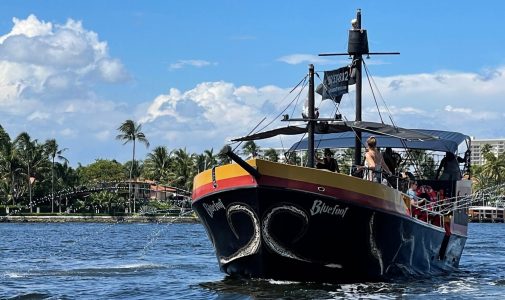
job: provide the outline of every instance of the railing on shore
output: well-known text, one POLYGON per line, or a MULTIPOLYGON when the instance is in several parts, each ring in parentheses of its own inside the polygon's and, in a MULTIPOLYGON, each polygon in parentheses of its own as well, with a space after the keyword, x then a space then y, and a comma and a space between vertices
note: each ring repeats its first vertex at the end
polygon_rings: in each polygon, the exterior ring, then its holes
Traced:
POLYGON ((100 223, 194 223, 199 222, 198 218, 193 214, 179 215, 144 215, 122 216, 98 215, 41 215, 32 214, 28 215, 14 215, 0 216, 0 222, 12 222, 19 223, 24 222, 47 223, 78 222, 84 222, 89 223, 93 222, 100 223))

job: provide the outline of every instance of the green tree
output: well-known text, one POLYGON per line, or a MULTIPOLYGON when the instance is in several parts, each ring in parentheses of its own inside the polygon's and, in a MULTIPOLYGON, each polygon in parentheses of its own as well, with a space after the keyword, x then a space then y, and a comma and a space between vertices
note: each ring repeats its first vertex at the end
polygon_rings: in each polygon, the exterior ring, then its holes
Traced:
POLYGON ((279 156, 276 150, 272 148, 269 149, 264 152, 264 156, 267 160, 275 162, 278 162, 279 160, 279 156))
POLYGON ((10 202, 14 205, 16 205, 16 200, 19 196, 21 192, 22 180, 21 178, 22 166, 17 155, 16 156, 15 146, 11 140, 10 137, 0 124, 0 179, 4 184, 4 195, 6 204, 10 202))
POLYGON ((117 202, 117 195, 111 192, 104 190, 97 193, 93 193, 91 196, 91 202, 95 210, 99 213, 103 210, 104 208, 106 213, 110 213, 113 203, 117 202))
MULTIPOLYGON (((130 174, 129 178, 130 182, 129 187, 130 199, 131 195, 131 184, 132 180, 133 170, 135 159, 135 153, 136 141, 143 143, 147 147, 149 147, 149 142, 146 137, 142 130, 142 124, 137 124, 132 120, 127 120, 122 123, 118 129, 118 131, 121 133, 116 136, 116 139, 123 141, 123 145, 128 144, 126 143, 132 142, 133 146, 132 147, 132 162, 130 170, 130 174)), ((135 194, 133 198, 134 212, 136 208, 135 205, 135 194)), ((131 206, 130 209, 131 212, 131 206)))
POLYGON ((300 165, 302 160, 301 158, 296 151, 291 151, 293 152, 286 152, 286 163, 293 165, 300 165))
POLYGON ((170 176, 170 169, 172 161, 171 156, 172 152, 168 151, 167 146, 159 146, 155 148, 148 154, 145 162, 145 166, 144 170, 147 178, 160 182, 164 183, 168 183, 170 176))
POLYGON ((44 168, 47 168, 48 162, 43 145, 38 144, 37 140, 32 140, 28 133, 24 132, 17 136, 14 142, 21 163, 25 168, 26 183, 28 187, 30 212, 33 212, 33 203, 32 199, 33 193, 33 185, 37 179, 42 185, 44 177, 43 179, 44 168), (38 173, 38 178, 34 175, 38 173))
POLYGON ((228 145, 225 145, 220 151, 217 155, 217 158, 219 162, 219 165, 223 165, 228 164, 232 162, 232 160, 226 153, 227 149, 231 146, 228 145))
POLYGON ((481 173, 489 181, 488 185, 497 185, 503 183, 505 178, 505 152, 504 152, 496 156, 491 152, 492 148, 489 144, 485 144, 482 149, 482 155, 484 156, 485 162, 482 166, 481 173))
MULTIPOLYGON (((55 159, 62 160, 66 162, 68 162, 67 158, 65 158, 62 154, 63 152, 67 150, 67 148, 59 149, 59 145, 57 143, 55 139, 50 139, 45 142, 45 148, 47 153, 51 159, 52 164, 51 173, 51 212, 54 213, 54 192, 55 170, 55 159)), ((61 211, 61 207, 60 205, 60 209, 61 211)))
POLYGON ((437 166, 432 156, 428 154, 425 150, 409 149, 405 154, 397 169, 400 170, 404 170, 408 171, 412 167, 419 177, 429 179, 435 178, 436 174, 436 170, 437 166))
POLYGON ((484 175, 482 171, 482 166, 474 166, 473 169, 472 184, 472 188, 474 192, 479 192, 477 191, 483 190, 491 186, 492 184, 487 176, 484 175))
POLYGON ((131 161, 132 160, 125 162, 123 166, 124 168, 125 176, 129 178, 130 171, 132 171, 132 178, 136 179, 137 178, 141 177, 143 173, 144 165, 143 161, 139 160, 131 161), (133 163, 133 167, 132 169, 132 165, 133 163))
POLYGON ((346 174, 350 174, 350 170, 352 167, 354 163, 354 148, 348 148, 343 151, 343 152, 341 156, 337 157, 337 161, 339 166, 340 171, 346 174))
POLYGON ((187 152, 185 148, 174 151, 174 157, 173 174, 172 181, 176 187, 187 190, 191 190, 192 185, 192 181, 195 174, 194 161, 194 155, 187 152))
POLYGON ((244 155, 248 157, 250 157, 249 156, 254 158, 258 155, 260 148, 254 141, 246 141, 242 147, 244 155))
POLYGON ((80 179, 81 183, 86 185, 93 184, 101 182, 122 181, 126 180, 123 170, 123 166, 118 162, 114 160, 96 159, 95 161, 87 166, 79 166, 77 169, 77 173, 80 179))
MULTIPOLYGON (((57 189, 60 191, 66 190, 67 191, 75 191, 77 186, 79 182, 79 177, 75 169, 69 166, 67 160, 62 164, 57 162, 55 165, 56 175, 57 180, 56 183, 57 189)), ((61 195, 58 200, 59 212, 61 212, 62 202, 61 195)), ((65 197, 65 207, 68 207, 68 198, 65 197)))
POLYGON ((194 160, 195 166, 197 170, 197 173, 199 173, 205 170, 206 170, 206 158, 205 154, 197 154, 199 155, 195 155, 194 160))
POLYGON ((205 159, 205 168, 203 169, 209 169, 217 165, 217 157, 213 152, 213 148, 209 149, 211 150, 206 150, 204 151, 205 159))

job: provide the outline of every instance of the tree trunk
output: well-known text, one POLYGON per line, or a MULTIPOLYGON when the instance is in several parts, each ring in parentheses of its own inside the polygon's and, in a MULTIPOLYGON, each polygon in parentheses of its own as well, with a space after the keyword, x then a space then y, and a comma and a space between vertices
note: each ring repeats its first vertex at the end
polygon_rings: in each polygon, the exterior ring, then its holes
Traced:
MULTIPOLYGON (((132 181, 133 171, 135 159, 135 139, 133 139, 133 150, 132 163, 130 171, 130 182, 132 181)), ((136 210, 135 187, 133 189, 133 211, 135 214, 136 210)))
MULTIPOLYGON (((52 156, 52 169, 51 186, 51 213, 54 213, 54 164, 55 156, 52 156)), ((60 208, 61 210, 61 207, 60 208)))
POLYGON ((14 206, 16 205, 15 200, 14 184, 15 178, 14 179, 14 174, 12 171, 11 176, 11 185, 10 190, 11 188, 11 193, 13 205, 14 206))
POLYGON ((31 183, 30 176, 30 166, 28 163, 28 169, 27 167, 28 173, 27 175, 28 179, 29 196, 29 199, 30 213, 33 213, 32 195, 31 183))

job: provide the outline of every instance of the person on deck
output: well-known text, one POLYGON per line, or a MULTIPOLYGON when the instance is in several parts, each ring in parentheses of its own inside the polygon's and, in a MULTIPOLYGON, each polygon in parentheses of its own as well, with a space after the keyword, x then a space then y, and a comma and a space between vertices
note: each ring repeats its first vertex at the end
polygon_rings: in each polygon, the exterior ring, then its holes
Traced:
POLYGON ((394 174, 396 174, 395 172, 401 160, 401 156, 397 153, 393 151, 391 147, 386 147, 386 148, 383 154, 384 160, 390 171, 394 174))
POLYGON ((417 182, 415 181, 411 181, 410 184, 408 191, 407 189, 407 194, 411 199, 410 203, 412 204, 410 205, 414 205, 418 206, 420 203, 424 202, 424 199, 419 198, 417 195, 417 182))
POLYGON ((446 152, 445 157, 441 161, 436 173, 436 179, 443 180, 460 180, 462 177, 460 168, 458 164, 466 161, 459 156, 457 157, 451 152, 446 152), (440 172, 443 168, 443 172, 440 176, 440 172))
POLYGON ((382 171, 384 170, 387 174, 392 175, 392 174, 385 162, 382 155, 377 148, 377 141, 374 136, 370 136, 367 140, 367 151, 365 155, 365 167, 368 168, 368 179, 375 182, 382 183, 382 171))
POLYGON ((325 169, 330 170, 330 171, 339 173, 339 167, 337 162, 333 156, 334 154, 329 148, 325 148, 324 151, 324 158, 322 159, 316 157, 317 165, 316 163, 316 168, 319 169, 325 169))

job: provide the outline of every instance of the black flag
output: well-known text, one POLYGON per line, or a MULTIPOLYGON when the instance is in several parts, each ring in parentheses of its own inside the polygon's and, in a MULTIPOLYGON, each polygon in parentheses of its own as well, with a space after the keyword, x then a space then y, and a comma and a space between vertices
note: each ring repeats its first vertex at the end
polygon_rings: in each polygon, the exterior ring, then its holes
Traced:
POLYGON ((324 72, 324 77, 323 84, 321 84, 317 87, 316 92, 321 95, 323 100, 326 99, 331 99, 338 103, 339 103, 341 99, 344 94, 348 93, 348 88, 349 82, 351 75, 351 69, 347 66, 338 69, 324 72))

